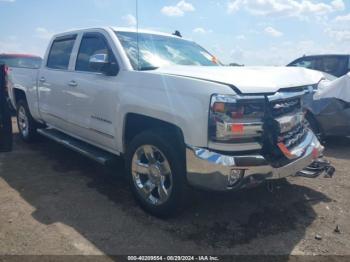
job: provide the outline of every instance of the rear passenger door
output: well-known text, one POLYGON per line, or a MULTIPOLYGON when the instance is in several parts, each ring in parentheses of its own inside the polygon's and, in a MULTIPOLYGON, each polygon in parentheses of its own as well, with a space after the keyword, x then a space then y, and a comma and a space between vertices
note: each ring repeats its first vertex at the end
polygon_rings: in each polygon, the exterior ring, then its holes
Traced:
POLYGON ((80 41, 73 73, 69 81, 74 83, 67 92, 70 101, 69 114, 69 121, 75 124, 71 126, 73 133, 79 134, 80 137, 98 146, 111 149, 115 149, 115 121, 117 114, 118 89, 119 85, 118 80, 118 65, 116 57, 111 48, 113 42, 104 31, 98 31, 94 32, 86 32, 80 36, 80 41), (96 55, 102 57, 107 56, 110 65, 116 67, 115 75, 106 75, 101 68, 95 68, 91 66, 90 61, 91 57, 96 55))
POLYGON ((77 35, 65 35, 67 36, 57 37, 51 44, 50 50, 47 55, 46 64, 40 69, 38 77, 39 110, 42 118, 49 124, 64 131, 65 131, 69 128, 68 123, 68 108, 69 106, 67 98, 67 90, 69 75, 70 74, 69 67, 71 61, 73 49, 76 41, 77 35))

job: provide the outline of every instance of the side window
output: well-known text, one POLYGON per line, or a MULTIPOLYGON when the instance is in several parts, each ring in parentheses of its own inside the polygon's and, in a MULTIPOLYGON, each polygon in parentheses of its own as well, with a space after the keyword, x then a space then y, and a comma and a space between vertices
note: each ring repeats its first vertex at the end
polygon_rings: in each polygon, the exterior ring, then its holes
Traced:
POLYGON ((335 76, 339 77, 347 73, 347 68, 346 70, 347 64, 348 62, 346 57, 344 56, 327 56, 329 57, 324 57, 322 58, 322 62, 320 66, 319 70, 330 74, 335 76))
POLYGON ((102 55, 100 56, 106 55, 109 62, 112 63, 116 63, 115 58, 108 45, 107 42, 103 36, 99 34, 85 34, 82 39, 81 42, 75 68, 76 71, 97 72, 102 72, 103 68, 92 68, 90 62, 90 57, 96 55, 102 55))
POLYGON ((60 69, 64 70, 68 69, 70 57, 72 52, 73 47, 75 42, 76 36, 69 36, 71 37, 57 38, 53 43, 48 57, 47 66, 49 68, 56 69, 60 69))

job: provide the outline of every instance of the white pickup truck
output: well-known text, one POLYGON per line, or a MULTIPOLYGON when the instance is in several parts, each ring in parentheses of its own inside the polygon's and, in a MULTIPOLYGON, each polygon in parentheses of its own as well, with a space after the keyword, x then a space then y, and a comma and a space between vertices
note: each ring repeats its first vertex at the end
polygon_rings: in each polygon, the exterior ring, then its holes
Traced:
POLYGON ((191 186, 218 191, 235 190, 255 185, 267 180, 280 179, 292 175, 308 166, 322 154, 323 148, 313 133, 305 126, 301 99, 305 92, 318 84, 323 75, 315 71, 299 68, 275 67, 226 67, 221 65, 214 56, 195 43, 173 35, 141 30, 137 32, 129 29, 107 27, 74 31, 53 36, 40 69, 16 71, 15 67, 10 74, 10 94, 13 105, 17 110, 18 124, 21 136, 26 141, 32 141, 38 133, 53 139, 102 163, 108 163, 115 155, 125 157, 127 175, 130 181, 130 187, 141 206, 152 214, 163 215, 171 214, 186 201, 186 191, 191 186))

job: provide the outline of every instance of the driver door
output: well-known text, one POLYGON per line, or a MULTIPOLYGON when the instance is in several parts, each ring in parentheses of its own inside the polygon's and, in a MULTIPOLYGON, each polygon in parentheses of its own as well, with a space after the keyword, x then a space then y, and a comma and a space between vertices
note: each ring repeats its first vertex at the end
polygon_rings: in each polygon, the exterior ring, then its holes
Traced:
POLYGON ((117 65, 116 60, 106 36, 102 33, 96 32, 91 33, 84 33, 81 38, 80 45, 78 52, 74 70, 69 81, 70 88, 67 92, 68 98, 70 104, 69 109, 69 118, 71 125, 72 134, 79 134, 79 137, 98 146, 102 146, 114 150, 116 145, 115 138, 115 120, 117 115, 118 87, 118 74, 113 76, 109 76, 103 73, 103 68, 96 68, 91 66, 91 57, 107 56, 110 65, 117 65))

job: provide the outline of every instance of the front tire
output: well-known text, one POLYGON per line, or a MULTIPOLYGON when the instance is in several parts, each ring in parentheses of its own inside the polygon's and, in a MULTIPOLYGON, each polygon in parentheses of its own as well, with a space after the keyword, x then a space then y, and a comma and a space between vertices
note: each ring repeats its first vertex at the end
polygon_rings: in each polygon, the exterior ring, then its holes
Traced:
POLYGON ((21 100, 17 102, 17 123, 19 132, 22 139, 26 142, 32 142, 36 140, 37 136, 37 131, 36 133, 37 128, 37 124, 31 115, 28 106, 27 102, 25 100, 21 100))
POLYGON ((179 211, 184 205, 187 192, 187 181, 185 176, 186 172, 185 163, 185 152, 183 144, 173 140, 175 136, 171 136, 164 130, 150 130, 137 135, 129 144, 126 156, 126 169, 130 186, 135 198, 142 208, 153 215, 160 217, 169 217, 179 211))

